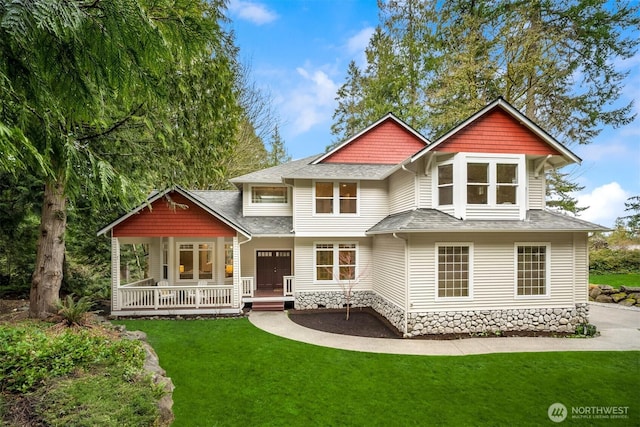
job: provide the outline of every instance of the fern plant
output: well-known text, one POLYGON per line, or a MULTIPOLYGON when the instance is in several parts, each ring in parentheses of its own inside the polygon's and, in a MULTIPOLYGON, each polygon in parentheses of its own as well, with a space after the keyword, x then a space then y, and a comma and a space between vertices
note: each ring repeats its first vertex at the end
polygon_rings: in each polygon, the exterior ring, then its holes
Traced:
POLYGON ((58 314, 63 318, 63 322, 68 326, 79 325, 85 325, 87 314, 94 304, 88 296, 84 296, 75 301, 72 293, 63 300, 63 299, 58 300, 57 304, 58 314))

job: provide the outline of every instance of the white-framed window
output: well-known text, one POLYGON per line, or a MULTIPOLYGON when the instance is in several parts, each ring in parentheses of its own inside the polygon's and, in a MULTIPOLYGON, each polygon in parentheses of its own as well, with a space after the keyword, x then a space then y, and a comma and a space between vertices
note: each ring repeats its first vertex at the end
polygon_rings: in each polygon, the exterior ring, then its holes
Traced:
POLYGON ((162 279, 164 280, 168 280, 169 278, 169 255, 168 253, 169 245, 167 242, 163 242, 162 245, 162 279))
POLYGON ((550 243, 530 243, 515 243, 515 293, 517 297, 549 297, 550 243))
POLYGON ((314 259, 315 281, 325 283, 350 281, 356 279, 357 265, 357 243, 323 243, 319 242, 314 244, 314 259))
POLYGON ((453 166, 452 162, 447 164, 442 164, 438 166, 438 205, 449 205, 453 204, 453 188, 454 190, 453 182, 454 184, 453 175, 453 166))
POLYGON ((233 277, 233 244, 229 243, 225 243, 224 247, 225 265, 225 278, 229 278, 233 277))
POLYGON ((515 162, 509 162, 501 160, 492 160, 485 162, 468 161, 467 165, 467 203, 477 205, 514 205, 518 203, 517 197, 518 189, 518 164, 515 162))
POLYGON ((314 184, 314 213, 322 215, 358 215, 358 202, 359 182, 337 181, 316 181, 314 184))
POLYGON ((466 300, 472 298, 472 271, 473 247, 471 243, 438 243, 436 246, 436 264, 437 280, 436 299, 459 299, 466 300))
POLYGON ((178 259, 179 263, 178 274, 178 280, 181 281, 213 280, 213 259, 214 261, 213 250, 214 246, 213 243, 178 243, 178 259))
POLYGON ((251 204, 289 204, 288 188, 284 186, 251 186, 251 204))

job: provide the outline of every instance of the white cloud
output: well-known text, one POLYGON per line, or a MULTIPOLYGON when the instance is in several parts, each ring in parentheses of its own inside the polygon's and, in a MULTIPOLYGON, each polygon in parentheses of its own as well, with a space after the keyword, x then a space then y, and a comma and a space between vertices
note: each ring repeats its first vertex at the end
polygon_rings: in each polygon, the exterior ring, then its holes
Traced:
POLYGON ((585 220, 607 226, 612 227, 616 218, 620 217, 625 215, 624 210, 625 209, 624 202, 632 195, 626 191, 616 182, 612 182, 596 188, 590 193, 578 194, 576 197, 578 201, 578 206, 588 206, 588 208, 580 214, 580 218, 585 220))
POLYGON ((298 76, 302 78, 299 84, 287 94, 284 97, 284 109, 288 118, 285 120, 293 125, 291 131, 294 135, 298 135, 307 131, 317 124, 326 122, 331 118, 335 104, 335 95, 338 88, 338 84, 332 80, 326 72, 320 69, 313 70, 302 67, 298 67, 296 70, 298 76))
POLYGON ((271 11, 263 4, 240 0, 230 0, 228 7, 229 11, 235 14, 240 18, 254 23, 260 25, 272 22, 278 18, 278 16, 275 12, 271 11))
POLYGON ((366 64, 366 59, 365 50, 369 43, 371 37, 375 30, 373 27, 365 27, 357 33, 348 39, 346 45, 346 50, 349 54, 353 55, 357 65, 361 67, 366 64))

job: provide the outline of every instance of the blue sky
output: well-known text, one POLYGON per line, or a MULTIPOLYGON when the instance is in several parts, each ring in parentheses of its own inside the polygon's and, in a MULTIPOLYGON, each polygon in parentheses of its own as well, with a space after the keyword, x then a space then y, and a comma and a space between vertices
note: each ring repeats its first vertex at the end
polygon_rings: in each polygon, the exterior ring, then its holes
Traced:
MULTIPOLYGON (((336 91, 344 81, 348 64, 353 59, 359 64, 364 64, 364 51, 370 36, 378 22, 378 12, 375 0, 273 0, 254 1, 231 0, 229 4, 229 15, 242 61, 250 64, 253 80, 272 100, 281 123, 280 130, 289 154, 295 159, 323 152, 333 139, 330 130, 334 110, 336 91)), ((570 169, 571 173, 584 188, 577 196, 581 206, 590 206, 580 217, 606 226, 612 226, 616 218, 624 215, 624 203, 629 196, 640 195, 640 118, 620 129, 606 128, 591 145, 569 147, 584 160, 582 165, 570 169)), ((635 100, 634 110, 640 117, 640 53, 633 58, 616 65, 632 72, 627 80, 622 101, 635 100)))

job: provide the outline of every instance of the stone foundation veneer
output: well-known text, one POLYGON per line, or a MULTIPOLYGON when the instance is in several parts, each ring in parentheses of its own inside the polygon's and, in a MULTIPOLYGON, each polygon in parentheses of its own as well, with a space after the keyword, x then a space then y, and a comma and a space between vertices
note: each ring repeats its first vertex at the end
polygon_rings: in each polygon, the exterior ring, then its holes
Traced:
MULTIPOLYGON (((541 308, 452 311, 413 313, 408 314, 406 336, 416 336, 432 334, 455 334, 494 333, 498 331, 534 331, 557 332, 573 332, 577 324, 588 323, 588 304, 581 303, 569 308, 541 308)), ((371 307, 383 316, 400 331, 404 333, 405 323, 405 311, 372 291, 354 291, 351 300, 352 307, 371 307)), ((346 302, 343 292, 334 291, 324 292, 300 292, 296 294, 294 305, 297 310, 324 308, 343 308, 346 302)))
POLYGON ((577 304, 572 308, 542 308, 491 310, 459 311, 413 313, 409 314, 407 335, 414 336, 431 334, 470 333, 468 334, 503 331, 535 331, 558 332, 573 332, 577 324, 588 322, 588 305, 584 304, 577 304))

